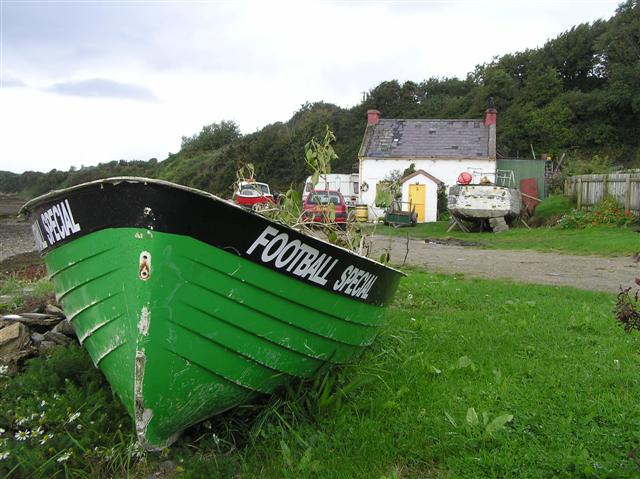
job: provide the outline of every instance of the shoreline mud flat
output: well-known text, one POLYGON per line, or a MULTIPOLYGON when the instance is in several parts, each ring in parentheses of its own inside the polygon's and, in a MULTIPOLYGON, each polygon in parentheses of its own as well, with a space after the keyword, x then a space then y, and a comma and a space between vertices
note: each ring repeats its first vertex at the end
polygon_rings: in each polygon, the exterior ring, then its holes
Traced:
POLYGON ((36 247, 35 242, 28 222, 22 220, 17 217, 20 207, 24 204, 24 200, 13 197, 0 196, 0 263, 8 258, 25 253, 36 252, 36 247))

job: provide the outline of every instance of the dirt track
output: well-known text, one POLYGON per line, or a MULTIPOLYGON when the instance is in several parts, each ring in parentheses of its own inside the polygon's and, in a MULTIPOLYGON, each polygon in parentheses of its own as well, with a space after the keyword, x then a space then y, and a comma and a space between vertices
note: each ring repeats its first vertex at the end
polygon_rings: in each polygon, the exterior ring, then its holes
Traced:
MULTIPOLYGON (((588 256, 577 256, 529 251, 492 250, 469 247, 425 243, 425 240, 409 240, 409 251, 406 264, 423 267, 430 271, 448 273, 462 273, 465 277, 512 280, 520 282, 567 286, 582 289, 618 293, 620 286, 629 287, 634 285, 635 278, 640 276, 640 265, 631 258, 604 258, 588 256)), ((384 249, 390 247, 391 263, 401 264, 405 256, 407 242, 405 238, 376 236, 373 242, 373 257, 377 259, 384 249)))

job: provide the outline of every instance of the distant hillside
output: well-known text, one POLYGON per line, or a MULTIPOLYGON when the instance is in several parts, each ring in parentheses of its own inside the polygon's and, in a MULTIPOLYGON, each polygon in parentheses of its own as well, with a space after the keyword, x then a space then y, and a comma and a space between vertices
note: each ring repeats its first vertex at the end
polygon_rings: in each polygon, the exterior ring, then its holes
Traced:
POLYGON ((157 177, 201 188, 225 196, 229 195, 236 171, 244 163, 254 163, 258 177, 278 189, 300 184, 306 175, 302 158, 304 144, 314 135, 320 135, 327 124, 334 132, 338 140, 335 148, 340 158, 334 166, 335 172, 349 172, 353 170, 366 122, 366 109, 380 109, 383 118, 483 118, 487 97, 494 97, 498 113, 498 154, 505 157, 530 157, 532 145, 537 153, 567 154, 566 165, 574 170, 581 168, 595 155, 602 161, 628 167, 640 167, 640 0, 629 0, 619 6, 615 16, 608 20, 579 25, 549 41, 541 48, 508 54, 476 67, 466 78, 431 78, 418 83, 409 81, 401 84, 394 80, 383 82, 370 91, 367 99, 353 108, 345 109, 322 102, 305 104, 288 121, 274 123, 255 133, 242 136, 234 123, 225 121, 207 126, 194 136, 183 138, 182 150, 163 161, 117 161, 65 172, 54 170, 47 173, 27 172, 19 175, 0 171, 0 192, 16 192, 26 196, 33 196, 49 190, 107 176, 126 175, 157 177))

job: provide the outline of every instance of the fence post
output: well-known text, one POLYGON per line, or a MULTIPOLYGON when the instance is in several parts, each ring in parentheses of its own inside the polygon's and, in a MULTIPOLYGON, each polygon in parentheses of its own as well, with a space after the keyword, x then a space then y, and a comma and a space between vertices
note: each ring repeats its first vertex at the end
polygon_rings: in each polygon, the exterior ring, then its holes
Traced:
POLYGON ((604 174, 606 175, 603 175, 603 190, 602 199, 603 199, 607 196, 608 190, 608 175, 604 174))
POLYGON ((569 182, 568 178, 565 178, 564 181, 564 196, 568 196, 569 194, 569 182))
POLYGON ((629 173, 626 178, 625 202, 624 204, 625 212, 626 213, 630 212, 631 202, 631 176, 629 173))
POLYGON ((578 177, 577 186, 577 209, 580 210, 582 205, 582 179, 578 177))

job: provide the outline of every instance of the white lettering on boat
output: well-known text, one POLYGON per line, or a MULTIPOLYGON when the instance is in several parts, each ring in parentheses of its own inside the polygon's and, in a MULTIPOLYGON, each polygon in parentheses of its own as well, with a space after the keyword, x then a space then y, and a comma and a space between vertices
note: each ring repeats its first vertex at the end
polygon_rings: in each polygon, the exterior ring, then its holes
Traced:
POLYGON ((324 253, 320 254, 319 250, 296 239, 290 240, 289 235, 269 225, 247 250, 247 254, 251 254, 259 248, 262 247, 260 259, 264 263, 273 263, 276 269, 283 269, 305 279, 324 286, 328 282, 327 277, 336 265, 338 260, 324 253))
POLYGON ((81 228, 79 224, 75 222, 68 200, 64 200, 46 210, 40 215, 42 224, 45 230, 47 243, 51 246, 75 233, 79 232, 81 228))
MULTIPOLYGON (((285 269, 295 275, 324 286, 328 281, 327 277, 337 264, 338 260, 297 239, 290 240, 288 233, 280 232, 277 228, 268 226, 258 237, 247 250, 247 254, 260 253, 260 258, 263 263, 272 263, 278 269, 285 269)), ((345 268, 340 277, 333 285, 333 290, 356 298, 367 299, 370 291, 379 276, 354 266, 350 265, 345 268)))
POLYGON ((333 288, 336 291, 342 292, 351 296, 366 299, 373 285, 377 280, 378 276, 353 266, 348 266, 343 272, 339 280, 334 283, 333 288))

